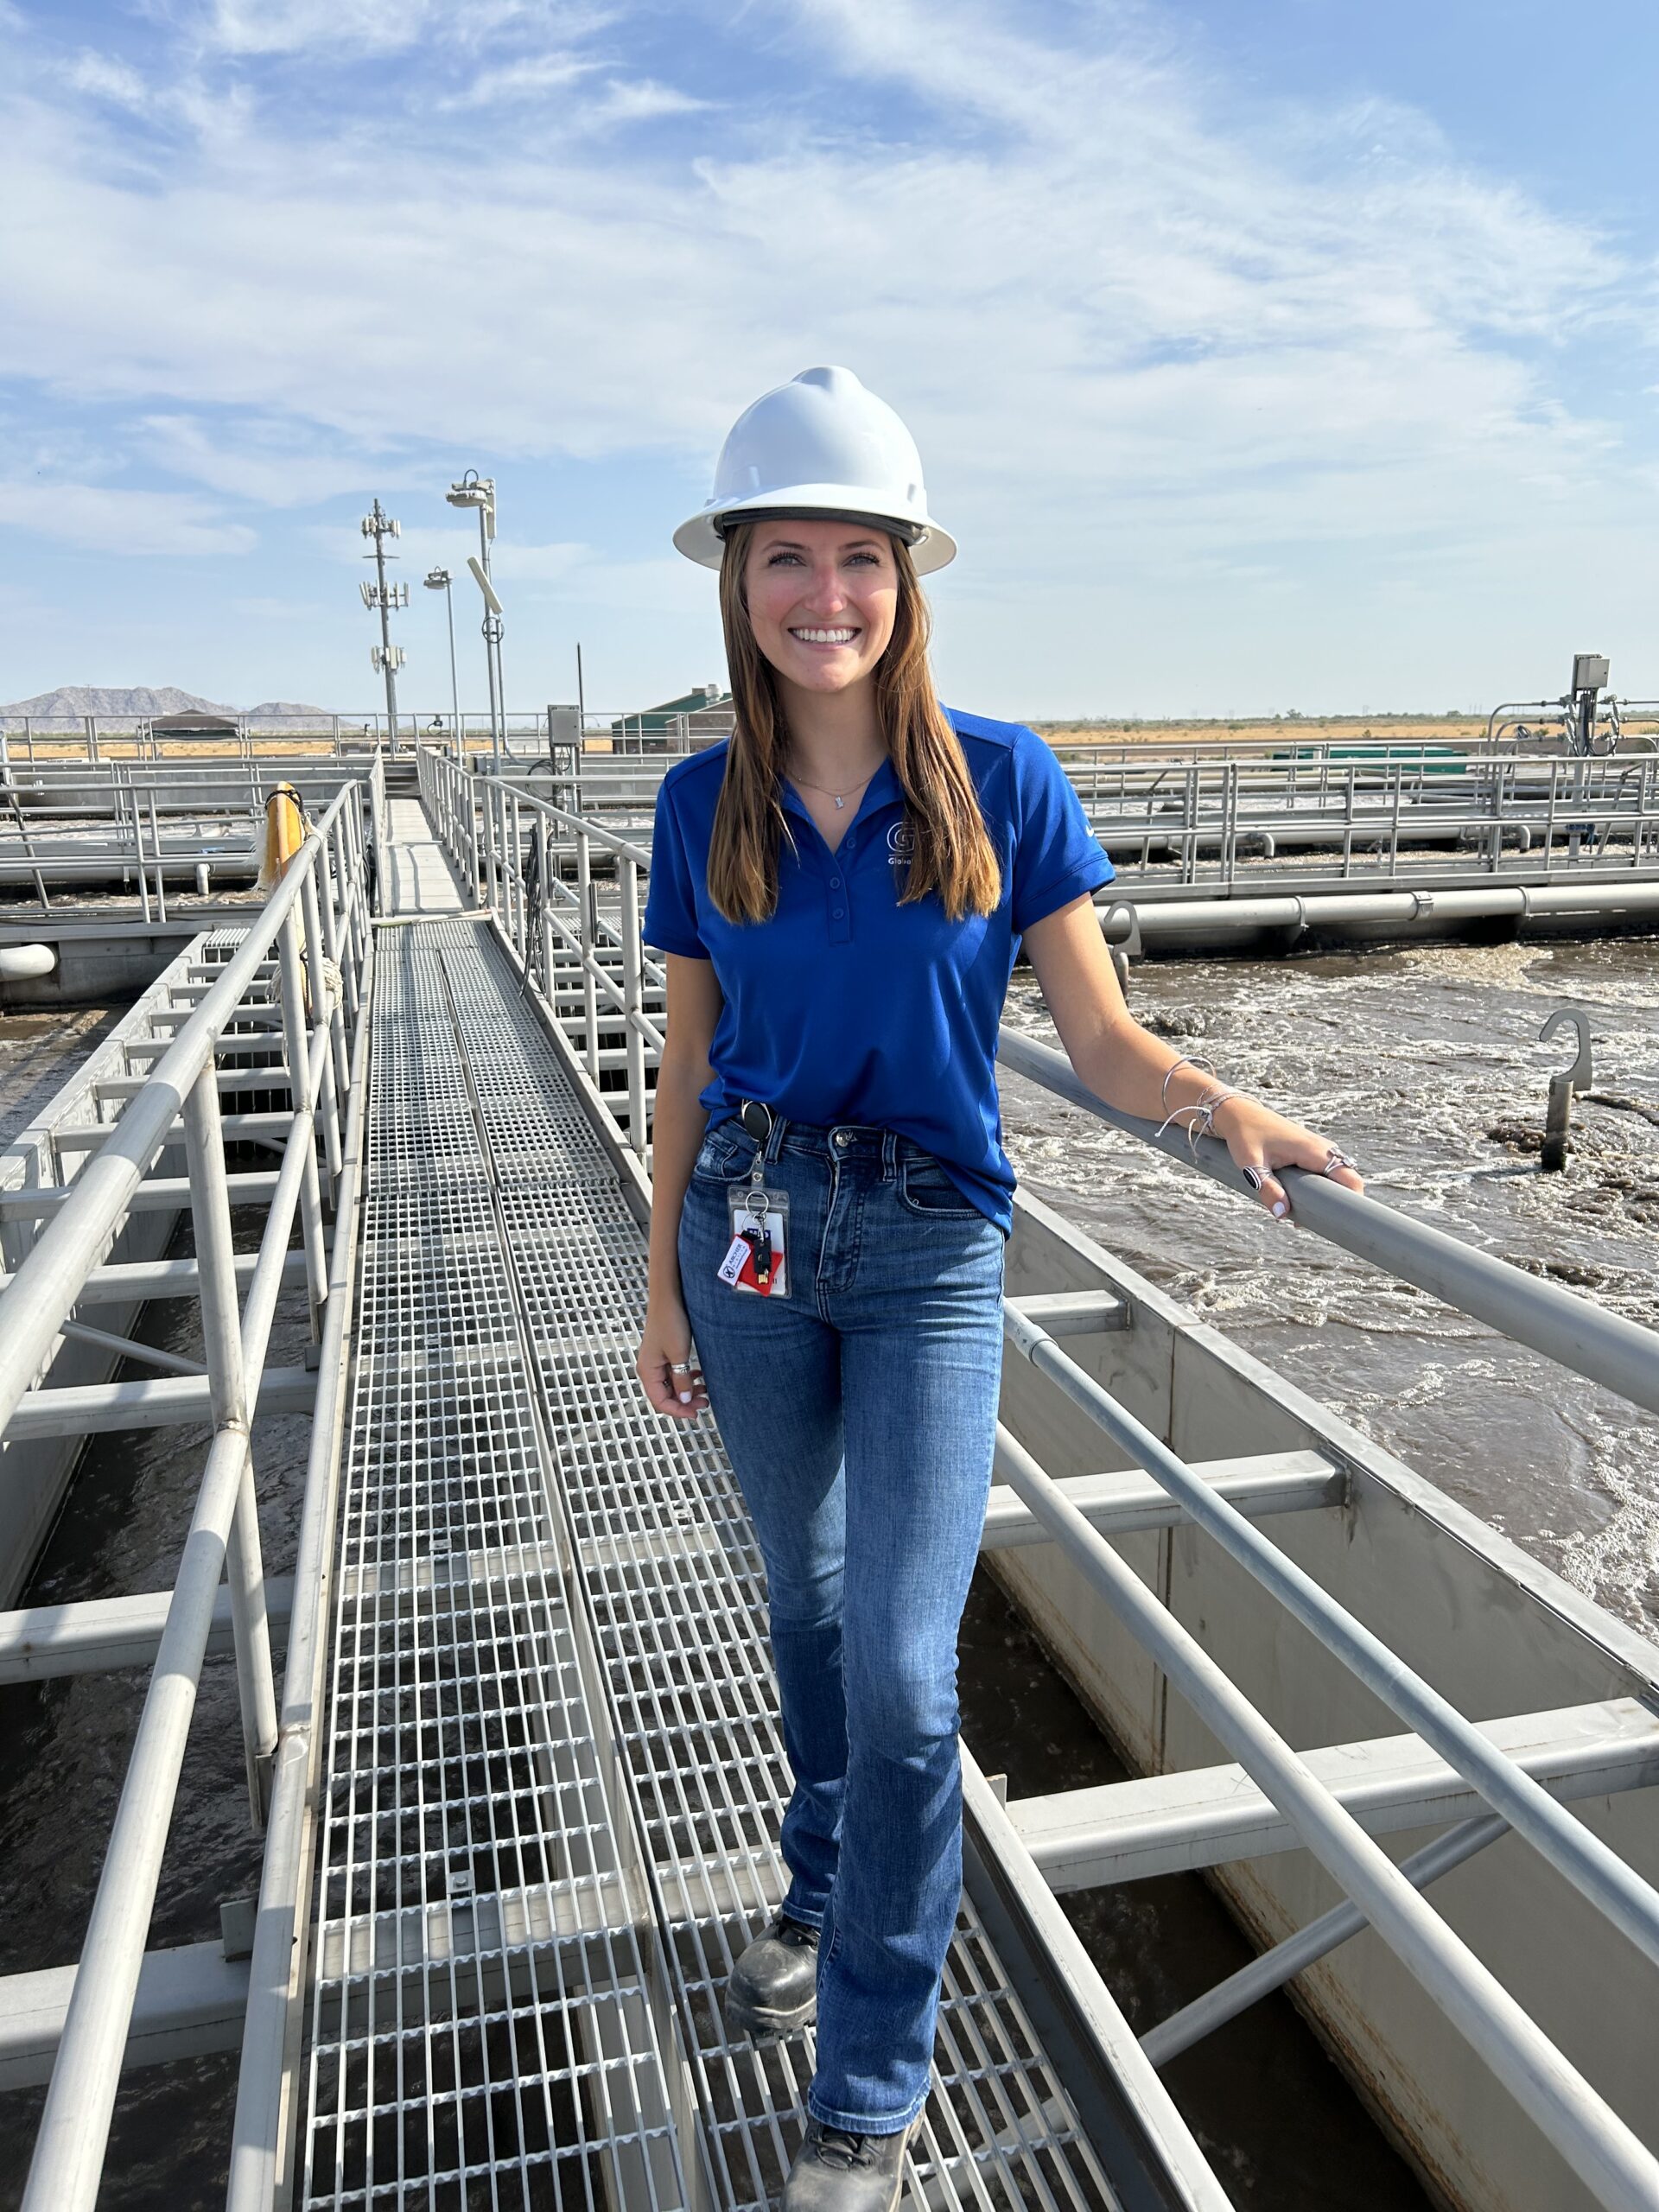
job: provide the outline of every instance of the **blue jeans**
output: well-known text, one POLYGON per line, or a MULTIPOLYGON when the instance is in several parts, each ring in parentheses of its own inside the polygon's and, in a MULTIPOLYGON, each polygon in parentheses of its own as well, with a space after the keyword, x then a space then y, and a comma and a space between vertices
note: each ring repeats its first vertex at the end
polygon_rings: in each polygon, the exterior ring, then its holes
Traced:
POLYGON ((732 1119, 707 1135, 688 1185, 677 1242, 683 1294, 713 1410, 756 1530, 767 1571, 772 1639, 793 1793, 781 1828, 790 1916, 820 1929, 817 2067, 807 2103, 821 2123, 871 2134, 898 2131, 920 2113, 927 2096, 940 1978, 961 1899, 961 1821, 956 1639, 981 1539, 992 1465, 1002 1344, 1003 1236, 918 1146, 893 1132, 859 1124, 823 1128, 777 1119, 766 1144, 766 1183, 791 1198, 786 1300, 729 1288, 715 1274, 730 1243, 728 1189, 747 1179, 757 1142, 732 1119))

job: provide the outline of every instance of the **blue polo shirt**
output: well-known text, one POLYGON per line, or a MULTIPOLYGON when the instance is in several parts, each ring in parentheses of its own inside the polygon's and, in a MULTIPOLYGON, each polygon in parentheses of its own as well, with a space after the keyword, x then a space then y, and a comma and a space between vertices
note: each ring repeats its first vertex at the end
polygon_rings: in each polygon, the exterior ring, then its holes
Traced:
POLYGON ((950 921, 937 893, 901 906, 906 835, 902 793, 890 760, 882 762, 833 855, 795 791, 785 784, 782 800, 798 849, 781 840, 778 909, 765 923, 732 924, 714 909, 707 888, 707 860, 728 748, 723 743, 674 765, 658 791, 643 938, 650 947, 711 961, 725 998, 709 1050, 713 1081, 700 1095, 713 1128, 754 1097, 786 1116, 814 1124, 861 1123, 893 1128, 931 1152, 968 1198, 1008 1234, 1015 1178, 1004 1148, 995 1067, 998 1029, 1020 933, 1065 904, 1110 881, 1114 873, 1053 751, 1030 728, 946 710, 961 743, 1001 870, 1001 897, 992 913, 950 921))

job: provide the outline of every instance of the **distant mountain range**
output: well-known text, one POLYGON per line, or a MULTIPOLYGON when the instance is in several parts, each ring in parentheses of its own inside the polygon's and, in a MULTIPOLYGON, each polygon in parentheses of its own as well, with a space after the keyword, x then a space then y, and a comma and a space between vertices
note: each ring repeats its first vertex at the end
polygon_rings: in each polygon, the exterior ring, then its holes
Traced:
POLYGON ((295 702, 267 701, 245 709, 231 708, 174 687, 118 689, 105 687, 67 686, 0 708, 0 719, 97 716, 121 717, 163 715, 192 711, 257 717, 326 716, 331 710, 295 702))

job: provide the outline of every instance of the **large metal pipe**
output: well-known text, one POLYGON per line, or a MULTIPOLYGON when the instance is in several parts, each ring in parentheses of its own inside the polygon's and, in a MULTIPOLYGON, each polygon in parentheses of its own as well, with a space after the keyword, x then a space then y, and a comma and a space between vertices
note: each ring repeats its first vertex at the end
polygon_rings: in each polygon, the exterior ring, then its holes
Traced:
POLYGON ((1184 1695, 1198 1716, 1294 1826, 1306 1846, 1365 1913, 1368 1920, 1609 2212, 1653 2212, 1659 2202, 1659 2161, 1561 2054, 1506 1989, 1429 1906, 1386 1853, 1337 1802, 1215 1661, 1141 1581, 1016 1439, 999 1430, 1000 1464, 1011 1485, 1053 1533, 1067 1556, 1184 1695))
POLYGON ((1579 883, 1535 886, 1502 885, 1468 888, 1433 887, 1384 893, 1308 890, 1300 893, 1227 898, 1221 885, 1215 898, 1169 899, 1125 895, 1121 885, 1114 887, 1102 925, 1109 943, 1125 943, 1130 935, 1129 909, 1137 917, 1143 939, 1187 938, 1327 925, 1367 926, 1409 925, 1427 919, 1458 922, 1514 916, 1520 925, 1551 915, 1659 914, 1659 883, 1600 875, 1579 883))
POLYGON ((57 952, 54 946, 43 944, 27 944, 0 946, 0 982, 33 980, 45 977, 52 973, 57 965, 57 952))

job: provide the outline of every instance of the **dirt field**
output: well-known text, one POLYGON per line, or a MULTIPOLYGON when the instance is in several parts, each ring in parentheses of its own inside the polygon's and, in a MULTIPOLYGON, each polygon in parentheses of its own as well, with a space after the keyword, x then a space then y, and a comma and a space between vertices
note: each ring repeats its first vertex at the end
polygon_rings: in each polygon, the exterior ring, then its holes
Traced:
POLYGON ((1218 747, 1242 743, 1281 745, 1346 741, 1462 745, 1485 737, 1485 720, 1470 716, 1376 715, 1242 718, 1231 720, 1037 721, 1031 725, 1054 744, 1142 745, 1151 747, 1198 746, 1218 747))

